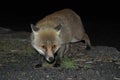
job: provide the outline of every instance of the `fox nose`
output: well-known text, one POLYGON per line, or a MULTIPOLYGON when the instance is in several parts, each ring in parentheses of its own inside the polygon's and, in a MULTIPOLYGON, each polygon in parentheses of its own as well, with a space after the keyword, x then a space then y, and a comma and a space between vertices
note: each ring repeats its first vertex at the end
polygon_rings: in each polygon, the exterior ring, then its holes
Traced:
POLYGON ((53 57, 49 57, 49 61, 52 62, 54 61, 54 58, 53 57))

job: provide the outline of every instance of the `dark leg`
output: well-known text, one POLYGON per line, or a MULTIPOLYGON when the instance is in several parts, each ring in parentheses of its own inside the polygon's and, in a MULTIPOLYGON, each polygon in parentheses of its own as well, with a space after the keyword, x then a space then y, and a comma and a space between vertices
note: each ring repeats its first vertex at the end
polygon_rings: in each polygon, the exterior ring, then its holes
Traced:
POLYGON ((89 50, 91 49, 91 45, 90 40, 87 34, 85 34, 83 38, 83 40, 84 40, 86 45, 86 49, 89 50))
POLYGON ((44 58, 42 55, 38 54, 39 55, 38 58, 39 63, 35 65, 35 69, 36 68, 42 67, 43 58, 44 58))
POLYGON ((39 53, 35 48, 34 50, 36 51, 37 55, 38 62, 37 63, 35 66, 35 68, 37 68, 42 67, 42 63, 44 58, 44 56, 39 53))
POLYGON ((65 53, 67 49, 67 45, 62 45, 62 46, 57 52, 57 54, 55 58, 55 62, 54 67, 60 67, 62 58, 64 53, 65 53))
POLYGON ((56 67, 60 67, 61 62, 60 55, 58 53, 55 59, 55 64, 52 66, 56 67))

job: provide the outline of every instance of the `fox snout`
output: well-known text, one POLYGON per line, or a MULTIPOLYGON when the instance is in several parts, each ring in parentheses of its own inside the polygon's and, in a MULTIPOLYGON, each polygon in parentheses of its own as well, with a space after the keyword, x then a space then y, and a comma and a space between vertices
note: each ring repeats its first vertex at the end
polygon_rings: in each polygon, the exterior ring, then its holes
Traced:
POLYGON ((46 55, 46 60, 51 63, 54 62, 54 55, 48 56, 50 55, 46 55))
POLYGON ((47 61, 52 62, 54 61, 54 57, 51 57, 47 58, 47 61))

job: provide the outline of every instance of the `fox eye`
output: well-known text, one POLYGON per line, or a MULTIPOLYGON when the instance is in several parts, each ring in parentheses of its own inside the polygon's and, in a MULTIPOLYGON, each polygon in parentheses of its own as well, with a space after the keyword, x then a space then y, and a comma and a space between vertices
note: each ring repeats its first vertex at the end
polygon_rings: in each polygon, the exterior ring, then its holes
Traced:
POLYGON ((44 49, 45 49, 45 45, 40 46, 44 49))
POLYGON ((56 48, 56 45, 51 46, 54 48, 56 48))

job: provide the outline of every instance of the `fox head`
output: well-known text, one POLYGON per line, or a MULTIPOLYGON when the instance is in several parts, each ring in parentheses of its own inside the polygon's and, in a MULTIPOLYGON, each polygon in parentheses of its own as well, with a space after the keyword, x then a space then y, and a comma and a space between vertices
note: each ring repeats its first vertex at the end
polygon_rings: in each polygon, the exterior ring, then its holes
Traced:
POLYGON ((38 52, 44 56, 45 56, 45 59, 49 62, 53 62, 55 57, 54 54, 58 51, 61 46, 62 42, 61 41, 60 35, 61 29, 61 25, 56 26, 55 28, 51 28, 45 27, 38 28, 32 24, 31 23, 32 35, 32 42, 31 40, 32 45, 38 52))

